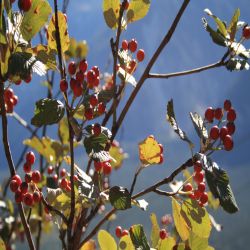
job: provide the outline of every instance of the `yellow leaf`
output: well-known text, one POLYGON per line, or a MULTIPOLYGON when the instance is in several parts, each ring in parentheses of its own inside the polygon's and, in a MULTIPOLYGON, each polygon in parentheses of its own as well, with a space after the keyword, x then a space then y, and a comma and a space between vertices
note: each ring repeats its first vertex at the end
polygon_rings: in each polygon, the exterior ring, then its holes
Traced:
MULTIPOLYGON (((70 43, 70 39, 69 37, 67 23, 66 18, 62 12, 58 12, 58 22, 60 37, 61 44, 61 48, 63 53, 68 50, 70 43)), ((55 15, 54 13, 49 23, 48 30, 48 45, 50 49, 53 49, 57 51, 56 35, 55 28, 55 15)))
POLYGON ((190 229, 186 222, 181 213, 181 206, 173 197, 172 199, 172 204, 173 216, 176 229, 180 236, 183 241, 186 241, 189 237, 190 233, 190 229))
POLYGON ((162 161, 162 156, 163 158, 162 151, 163 153, 162 147, 155 139, 153 136, 150 136, 140 143, 139 144, 139 154, 142 164, 147 165, 156 164, 160 164, 162 161))
POLYGON ((103 250, 117 250, 117 245, 114 239, 108 232, 104 230, 100 230, 98 233, 98 237, 97 235, 99 246, 100 244, 100 249, 103 250))
POLYGON ((149 10, 151 1, 149 0, 131 0, 129 6, 128 10, 127 11, 127 17, 128 23, 131 22, 137 21, 137 20, 141 19, 146 16, 149 10))
POLYGON ((0 236, 0 250, 6 250, 5 244, 0 236))
POLYGON ((95 250, 96 248, 96 246, 95 241, 91 240, 90 240, 84 244, 80 249, 81 250, 95 250))
POLYGON ((103 12, 106 23, 111 29, 117 28, 118 25, 117 24, 119 16, 120 5, 120 1, 118 0, 103 0, 103 12))
POLYGON ((160 228, 155 213, 153 213, 150 215, 151 225, 152 223, 151 238, 152 246, 154 249, 157 245, 159 240, 159 236, 160 228))
POLYGON ((176 242, 174 238, 173 237, 169 237, 167 238, 166 238, 163 240, 160 239, 158 248, 156 249, 161 250, 172 250, 173 248, 176 244, 176 242))
POLYGON ((124 159, 126 158, 126 154, 124 153, 122 149, 117 142, 117 145, 115 145, 114 142, 110 148, 109 152, 111 157, 115 159, 115 161, 111 161, 111 164, 112 168, 116 169, 120 168, 122 164, 124 159))
POLYGON ((135 250, 135 248, 131 240, 130 236, 126 235, 122 237, 119 243, 119 250, 135 250))

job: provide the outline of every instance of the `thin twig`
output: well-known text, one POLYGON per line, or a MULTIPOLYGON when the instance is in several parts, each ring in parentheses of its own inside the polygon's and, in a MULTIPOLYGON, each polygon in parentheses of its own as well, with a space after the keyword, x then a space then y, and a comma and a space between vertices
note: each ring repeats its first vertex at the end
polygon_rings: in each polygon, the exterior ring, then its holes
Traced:
POLYGON ((141 165, 137 170, 134 176, 134 177, 130 190, 130 195, 132 195, 134 190, 135 184, 136 184, 137 178, 143 168, 141 165))

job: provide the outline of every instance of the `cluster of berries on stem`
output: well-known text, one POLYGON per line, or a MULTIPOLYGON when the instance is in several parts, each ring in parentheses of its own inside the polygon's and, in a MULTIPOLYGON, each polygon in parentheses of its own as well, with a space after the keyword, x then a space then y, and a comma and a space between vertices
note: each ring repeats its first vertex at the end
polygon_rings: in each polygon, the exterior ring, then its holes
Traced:
POLYGON ((14 93, 13 89, 9 88, 6 88, 4 91, 4 99, 6 111, 8 113, 13 113, 14 107, 15 106, 16 106, 18 102, 18 98, 14 93))

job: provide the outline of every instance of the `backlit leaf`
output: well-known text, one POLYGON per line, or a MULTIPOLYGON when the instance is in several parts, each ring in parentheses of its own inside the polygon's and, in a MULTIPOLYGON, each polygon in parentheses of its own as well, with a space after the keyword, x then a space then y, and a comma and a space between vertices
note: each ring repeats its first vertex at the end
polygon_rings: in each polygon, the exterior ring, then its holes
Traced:
POLYGON ((91 240, 87 241, 80 249, 81 250, 95 250, 96 248, 96 246, 95 241, 91 240))
POLYGON ((117 24, 119 16, 120 5, 120 1, 118 0, 103 0, 103 4, 102 6, 103 10, 104 18, 108 27, 113 28, 111 29, 117 28, 118 24, 117 24))
POLYGON ((151 233, 151 243, 153 248, 157 248, 156 247, 160 238, 159 235, 160 229, 157 219, 156 215, 153 213, 151 213, 150 218, 152 226, 151 233))
POLYGON ((32 5, 29 11, 28 12, 24 12, 24 15, 20 28, 21 33, 24 39, 27 41, 31 40, 32 37, 36 35, 37 32, 45 25, 52 10, 47 0, 32 0, 32 5))
POLYGON ((136 249, 150 250, 149 244, 148 243, 147 238, 142 225, 137 224, 130 227, 129 231, 131 240, 132 240, 133 244, 134 245, 136 249))
POLYGON ((6 247, 4 242, 0 236, 0 250, 6 250, 6 247))
POLYGON ((117 250, 117 245, 114 239, 108 232, 104 230, 100 230, 98 233, 98 237, 97 235, 99 245, 101 250, 117 250))
POLYGON ((233 41, 234 41, 235 35, 237 31, 237 25, 240 15, 240 10, 239 8, 237 9, 236 10, 228 27, 227 30, 230 36, 230 40, 233 41))
POLYGON ((115 186, 111 188, 109 192, 109 198, 111 205, 115 208, 119 210, 125 210, 129 208, 131 208, 131 196, 128 190, 125 188, 117 186, 115 186))
POLYGON ((159 241, 158 250, 171 250, 175 248, 173 248, 176 244, 176 242, 174 238, 172 237, 168 237, 163 240, 160 239, 159 241))
POLYGON ((149 10, 151 2, 151 0, 131 0, 129 4, 129 7, 127 11, 127 19, 128 23, 131 22, 133 22, 141 19, 145 17, 147 14, 149 10))
POLYGON ((119 245, 119 250, 135 250, 134 246, 129 235, 127 235, 123 236, 120 240, 119 245))
POLYGON ((189 239, 189 247, 193 250, 197 250, 206 249, 208 246, 208 238, 202 238, 198 236, 193 233, 191 233, 189 239))
POLYGON ((119 145, 115 145, 115 143, 112 143, 112 144, 109 150, 109 153, 112 158, 114 158, 115 161, 111 161, 111 164, 112 168, 117 169, 121 167, 124 159, 126 158, 126 154, 124 153, 122 149, 119 145))
POLYGON ((162 148, 153 136, 149 136, 143 141, 139 143, 139 153, 140 161, 143 163, 141 164, 148 165, 157 164, 161 163, 162 148))

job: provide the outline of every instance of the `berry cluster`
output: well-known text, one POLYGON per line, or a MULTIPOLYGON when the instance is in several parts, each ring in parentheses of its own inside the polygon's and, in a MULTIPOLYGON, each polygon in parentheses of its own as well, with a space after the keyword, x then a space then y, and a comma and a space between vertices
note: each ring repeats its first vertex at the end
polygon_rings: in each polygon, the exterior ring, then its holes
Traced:
POLYGON ((126 235, 129 235, 129 231, 125 229, 121 229, 123 228, 121 226, 117 226, 115 230, 115 233, 118 238, 120 238, 126 235))
POLYGON ((136 52, 137 50, 136 57, 136 59, 129 60, 128 62, 120 65, 119 63, 117 66, 118 70, 119 68, 120 67, 130 74, 134 74, 132 73, 136 70, 138 63, 143 61, 145 57, 145 53, 143 49, 139 49, 137 52, 138 43, 137 42, 135 39, 130 40, 132 41, 123 40, 122 43, 122 50, 123 50, 127 52, 131 52, 131 57, 132 59, 132 54, 136 52))
POLYGON ((18 102, 18 98, 15 94, 14 96, 14 91, 10 88, 6 88, 4 91, 4 98, 6 111, 7 113, 11 113, 13 112, 14 106, 16 106, 18 102))
POLYGON ((112 171, 112 167, 110 163, 110 160, 106 161, 102 161, 104 162, 98 161, 94 161, 94 165, 96 173, 97 172, 102 172, 106 175, 110 175, 112 171))
POLYGON ((28 206, 33 206, 35 202, 36 203, 40 202, 41 198, 41 193, 37 187, 36 184, 40 182, 41 180, 41 175, 39 171, 31 171, 31 168, 35 161, 35 156, 33 152, 28 152, 26 155, 26 161, 23 167, 25 174, 24 182, 19 175, 14 175, 12 178, 10 182, 10 190, 15 193, 15 200, 17 203, 24 202, 24 204, 28 206))
POLYGON ((210 130, 209 135, 210 141, 211 139, 214 143, 215 142, 220 139, 220 143, 219 145, 223 144, 225 151, 229 151, 233 149, 233 142, 232 135, 234 134, 235 130, 235 126, 234 122, 236 119, 236 112, 234 108, 233 108, 230 100, 225 100, 224 105, 224 109, 220 108, 214 109, 211 107, 207 108, 205 112, 205 118, 208 122, 209 123, 213 123, 214 119, 218 120, 218 125, 214 125, 210 130), (224 124, 222 123, 226 122, 226 126, 219 127, 219 125, 224 124), (222 120, 224 116, 225 114, 226 116, 226 120, 222 120))
POLYGON ((196 188, 194 189, 191 183, 187 183, 183 188, 185 192, 191 192, 188 196, 192 199, 198 200, 200 206, 204 206, 208 201, 208 195, 205 191, 206 189, 206 185, 204 181, 204 173, 202 169, 202 165, 200 161, 196 161, 194 164, 194 170, 193 179, 196 185, 196 188))
POLYGON ((89 107, 86 108, 84 112, 84 115, 87 120, 91 120, 92 119, 96 116, 98 115, 102 115, 106 110, 106 106, 103 102, 99 102, 98 98, 98 94, 94 94, 90 96, 89 101, 89 107))
POLYGON ((248 25, 244 27, 242 31, 242 37, 246 39, 250 39, 250 25, 249 27, 248 25))

